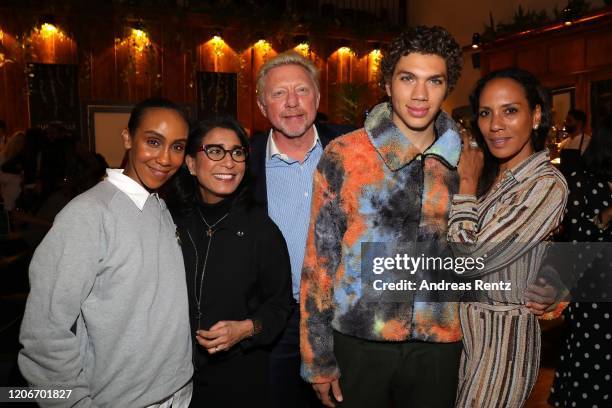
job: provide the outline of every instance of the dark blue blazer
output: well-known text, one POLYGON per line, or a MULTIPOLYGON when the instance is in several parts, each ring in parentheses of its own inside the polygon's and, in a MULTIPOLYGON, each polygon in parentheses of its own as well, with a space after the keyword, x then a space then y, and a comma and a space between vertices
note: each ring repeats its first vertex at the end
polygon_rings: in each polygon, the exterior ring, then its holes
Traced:
MULTIPOLYGON (((250 140, 250 170, 253 178, 254 178, 252 186, 253 194, 255 201, 267 211, 267 190, 265 164, 266 156, 266 149, 269 132, 264 133, 256 133, 250 140)), ((329 142, 338 136, 355 130, 353 126, 325 123, 315 123, 316 128, 323 148, 325 148, 329 142)))

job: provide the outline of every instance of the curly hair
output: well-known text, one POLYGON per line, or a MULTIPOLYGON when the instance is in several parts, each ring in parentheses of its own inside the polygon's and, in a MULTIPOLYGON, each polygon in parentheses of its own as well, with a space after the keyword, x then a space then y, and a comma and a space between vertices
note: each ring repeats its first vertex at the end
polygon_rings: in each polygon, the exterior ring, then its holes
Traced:
POLYGON ((437 55, 443 58, 446 63, 447 72, 448 94, 454 88, 461 74, 463 63, 461 47, 450 34, 444 28, 437 26, 419 26, 415 27, 411 27, 396 38, 389 46, 385 53, 381 62, 381 78, 380 85, 383 87, 390 82, 396 66, 401 57, 406 56, 411 53, 417 53, 427 55, 437 55))

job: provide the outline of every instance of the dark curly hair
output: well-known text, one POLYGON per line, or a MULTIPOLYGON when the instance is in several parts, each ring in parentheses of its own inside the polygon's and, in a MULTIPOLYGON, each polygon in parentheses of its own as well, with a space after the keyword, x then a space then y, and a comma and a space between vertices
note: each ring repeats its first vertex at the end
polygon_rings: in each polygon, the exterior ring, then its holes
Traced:
POLYGON ((492 155, 488 149, 478 125, 478 119, 480 96, 486 86, 490 81, 501 78, 510 79, 519 84, 524 91, 530 110, 535 110, 536 106, 540 106, 541 112, 541 117, 538 129, 533 130, 531 136, 531 141, 535 152, 541 151, 545 148, 550 128, 552 124, 552 111, 550 94, 540 83, 538 79, 532 74, 525 70, 517 68, 508 68, 491 72, 479 80, 469 98, 472 112, 472 129, 478 143, 483 149, 485 156, 485 164, 479 184, 478 194, 482 195, 490 188, 498 173, 499 169, 499 163, 492 155))
POLYGON ((401 57, 406 56, 411 53, 417 53, 427 55, 437 55, 443 58, 446 62, 447 74, 447 94, 454 88, 461 74, 463 63, 461 47, 450 34, 444 28, 437 26, 418 26, 416 27, 411 27, 396 38, 389 46, 384 54, 381 64, 381 79, 380 84, 383 89, 385 85, 390 82, 395 68, 401 57))

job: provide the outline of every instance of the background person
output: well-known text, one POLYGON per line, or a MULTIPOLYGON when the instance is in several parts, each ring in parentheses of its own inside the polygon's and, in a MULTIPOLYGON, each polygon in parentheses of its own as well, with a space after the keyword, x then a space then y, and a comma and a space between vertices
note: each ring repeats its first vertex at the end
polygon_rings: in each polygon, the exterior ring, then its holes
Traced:
POLYGON ((262 209, 253 205, 247 172, 248 160, 248 139, 246 133, 234 119, 229 117, 213 117, 196 125, 192 130, 187 145, 186 163, 190 174, 181 174, 183 180, 177 180, 181 199, 173 212, 177 223, 185 262, 194 354, 194 390, 191 407, 242 407, 251 405, 264 406, 267 390, 269 349, 263 347, 272 343, 284 329, 292 306, 290 287, 291 283, 289 258, 282 234, 262 209))
MULTIPOLYGON (((548 403, 556 407, 603 407, 610 404, 612 383, 612 362, 609 344, 612 337, 612 305, 609 300, 612 295, 612 276, 609 263, 611 253, 607 252, 603 258, 596 258, 580 278, 572 291, 582 298, 583 302, 571 302, 564 312, 565 329, 562 339, 559 358, 548 403), (595 293, 603 295, 597 301, 587 302, 582 293, 595 293), (609 298, 605 302, 604 293, 609 298)), ((570 192, 564 222, 566 236, 569 241, 582 243, 591 242, 612 243, 612 229, 610 225, 612 217, 612 116, 607 116, 595 129, 589 146, 583 154, 584 169, 572 172, 567 180, 570 192)))
POLYGON ((8 128, 5 121, 0 119, 0 152, 4 147, 9 137, 9 133, 8 128))
MULTIPOLYGON (((20 165, 10 166, 6 167, 2 166, 0 172, 0 190, 5 211, 11 211, 15 208, 17 200, 21 193, 21 185, 23 180, 22 169, 20 165)), ((8 140, 0 153, 0 164, 7 162, 16 164, 13 160, 19 156, 24 148, 26 136, 25 132, 16 132, 8 140)))
POLYGON ((567 179, 572 172, 577 171, 581 169, 581 157, 589 145, 591 138, 590 134, 585 133, 586 122, 587 118, 585 112, 575 109, 570 109, 567 114, 564 126, 568 136, 560 145, 560 170, 567 179))

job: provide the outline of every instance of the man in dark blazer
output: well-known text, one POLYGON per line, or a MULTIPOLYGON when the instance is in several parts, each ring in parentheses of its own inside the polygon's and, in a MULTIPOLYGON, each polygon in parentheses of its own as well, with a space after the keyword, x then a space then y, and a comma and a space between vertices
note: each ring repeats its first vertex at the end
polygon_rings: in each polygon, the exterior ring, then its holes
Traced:
MULTIPOLYGON (((262 133, 261 132, 253 135, 250 141, 250 169, 254 179, 253 195, 258 204, 267 209, 267 195, 265 166, 266 162, 266 149, 269 137, 269 133, 262 133)), ((317 130, 321 144, 324 149, 330 141, 339 136, 350 132, 356 129, 354 126, 315 121, 314 125, 317 130)))
POLYGON ((254 135, 251 140, 250 168, 255 177, 254 194, 256 201, 265 208, 272 219, 279 227, 287 243, 291 262, 292 278, 292 290, 296 305, 285 330, 272 350, 270 361, 269 407, 297 407, 320 406, 310 386, 300 378, 299 325, 299 285, 310 214, 313 175, 324 148, 335 137, 353 129, 349 127, 324 123, 315 123, 320 97, 317 69, 311 61, 294 52, 290 51, 272 58, 262 66, 257 78, 258 105, 262 113, 269 121, 272 127, 268 133, 254 135))

